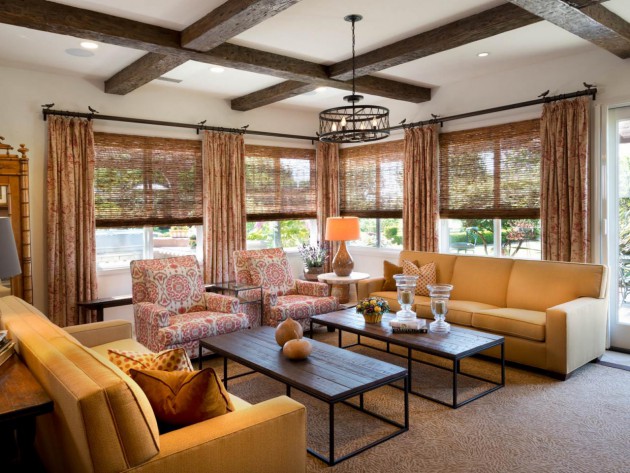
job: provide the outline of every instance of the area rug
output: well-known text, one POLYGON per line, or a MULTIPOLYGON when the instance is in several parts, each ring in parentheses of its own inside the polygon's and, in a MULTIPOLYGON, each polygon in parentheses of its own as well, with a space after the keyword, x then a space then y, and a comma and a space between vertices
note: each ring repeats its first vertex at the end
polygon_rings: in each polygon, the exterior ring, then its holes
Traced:
MULTIPOLYGON (((592 363, 580 368, 568 381, 559 381, 540 374, 512 367, 506 369, 506 387, 455 410, 417 396, 410 395, 410 431, 332 467, 307 454, 307 471, 356 472, 585 472, 630 472, 630 372, 592 363)), ((391 431, 392 427, 345 406, 336 409, 336 455, 343 454, 391 431)), ((327 405, 295 390, 292 397, 307 406, 308 446, 327 454, 328 425, 327 405)), ((230 380, 229 391, 253 404, 285 393, 285 386, 259 374, 230 380)), ((414 363, 414 387, 446 400, 450 394, 450 377, 446 371, 414 363)), ((402 391, 388 386, 365 395, 365 407, 402 421, 402 391)), ((463 371, 498 379, 498 365, 490 361, 472 359, 463 364, 463 371)), ((356 347, 352 350, 404 366, 404 359, 368 348, 356 347)), ((461 381, 463 398, 488 387, 475 380, 461 381)), ((336 345, 337 335, 323 330, 314 334, 317 340, 336 345)), ((221 370, 221 359, 209 359, 203 364, 221 370)), ((244 369, 238 365, 229 363, 230 376, 244 369)), ((353 335, 344 338, 345 343, 353 341, 353 335)))

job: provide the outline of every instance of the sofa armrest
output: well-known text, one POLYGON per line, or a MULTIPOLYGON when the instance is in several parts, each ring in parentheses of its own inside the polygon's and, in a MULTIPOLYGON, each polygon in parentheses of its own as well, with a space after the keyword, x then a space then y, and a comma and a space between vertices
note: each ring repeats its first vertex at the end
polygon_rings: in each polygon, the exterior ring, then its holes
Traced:
POLYGON ((82 344, 87 347, 92 347, 120 340, 132 338, 132 326, 131 322, 123 320, 113 320, 109 321, 97 322, 79 325, 64 327, 64 330, 70 334, 82 344))
POLYGON ((238 298, 230 296, 214 293, 208 293, 207 291, 204 295, 206 306, 209 311, 225 313, 230 313, 234 314, 239 312, 239 308, 240 306, 238 298))
POLYGON ((547 367, 550 371, 567 374, 579 367, 601 356, 605 352, 607 317, 607 299, 583 297, 547 309, 546 316, 547 367))
POLYGON ((381 291, 386 278, 373 278, 362 280, 358 282, 358 292, 357 296, 359 301, 370 296, 371 293, 381 291))
POLYGON ((202 422, 167 433, 160 436, 160 453, 148 461, 134 468, 133 472, 207 471, 210 464, 212 471, 226 473, 258 472, 263 473, 283 473, 306 472, 306 411, 303 405, 285 396, 275 398, 202 422), (269 446, 277 446, 270 455, 269 446))
POLYGON ((295 281, 296 285, 296 289, 298 294, 316 297, 329 297, 329 288, 328 284, 320 282, 311 281, 307 281, 296 279, 295 281))

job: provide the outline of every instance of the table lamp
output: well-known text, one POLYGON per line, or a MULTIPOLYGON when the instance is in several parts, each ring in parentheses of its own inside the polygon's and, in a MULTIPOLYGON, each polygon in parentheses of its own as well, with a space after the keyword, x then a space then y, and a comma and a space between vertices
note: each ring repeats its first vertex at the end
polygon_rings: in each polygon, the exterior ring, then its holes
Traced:
POLYGON ((13 277, 21 273, 21 269, 10 219, 11 218, 3 217, 0 220, 0 279, 13 277))
POLYGON ((326 223, 325 240, 332 241, 340 241, 341 243, 332 263, 333 272, 338 276, 349 276, 353 270, 354 264, 353 260, 347 250, 345 242, 360 239, 359 217, 328 217, 326 223))

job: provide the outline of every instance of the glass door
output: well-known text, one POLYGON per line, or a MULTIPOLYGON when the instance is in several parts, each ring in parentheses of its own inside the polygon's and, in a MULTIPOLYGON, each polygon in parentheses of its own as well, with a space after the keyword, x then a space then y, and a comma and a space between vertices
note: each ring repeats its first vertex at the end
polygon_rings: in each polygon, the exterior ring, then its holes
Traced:
POLYGON ((610 301, 610 343, 611 347, 630 350, 630 106, 610 110, 608 120, 608 158, 609 208, 608 212, 609 230, 608 260, 611 272, 610 301))

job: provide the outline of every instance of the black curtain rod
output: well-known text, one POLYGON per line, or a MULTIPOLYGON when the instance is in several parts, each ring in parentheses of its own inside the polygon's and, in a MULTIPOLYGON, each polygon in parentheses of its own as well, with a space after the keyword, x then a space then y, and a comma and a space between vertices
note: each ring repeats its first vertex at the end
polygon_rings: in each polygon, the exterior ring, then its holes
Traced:
MULTIPOLYGON (((55 110, 43 108, 43 119, 46 120, 48 115, 79 117, 83 118, 125 122, 184 128, 194 129, 198 132, 204 130, 237 133, 304 140, 313 142, 320 141, 318 137, 259 131, 244 129, 217 127, 195 124, 162 121, 88 113, 55 110)), ((389 131, 403 129, 430 124, 441 123, 476 116, 520 108, 583 96, 591 96, 596 99, 597 87, 588 87, 587 89, 570 93, 553 96, 486 109, 455 115, 444 117, 435 117, 431 119, 407 124, 403 124, 388 128, 389 131)))
POLYGON ((594 101, 596 98, 597 88, 588 87, 587 89, 571 93, 548 97, 496 107, 482 110, 444 117, 436 117, 429 120, 420 121, 408 124, 403 124, 388 128, 390 131, 395 130, 408 128, 430 124, 440 123, 441 125, 445 122, 476 116, 536 105, 561 100, 574 98, 582 96, 592 96, 594 101))
POLYGON ((244 129, 208 126, 199 124, 192 124, 144 119, 87 113, 66 111, 54 110, 45 108, 43 111, 43 118, 45 122, 48 115, 65 116, 93 119, 134 123, 184 128, 194 129, 198 132, 204 130, 246 134, 306 140, 313 142, 318 141, 318 137, 259 131, 244 129))

